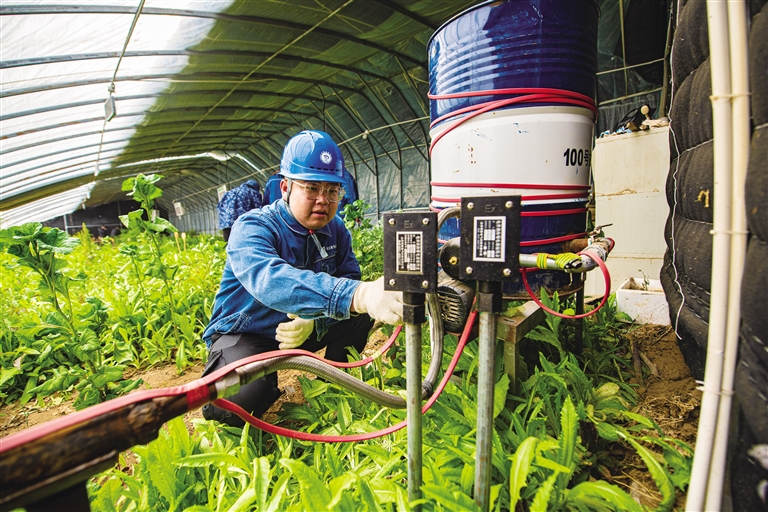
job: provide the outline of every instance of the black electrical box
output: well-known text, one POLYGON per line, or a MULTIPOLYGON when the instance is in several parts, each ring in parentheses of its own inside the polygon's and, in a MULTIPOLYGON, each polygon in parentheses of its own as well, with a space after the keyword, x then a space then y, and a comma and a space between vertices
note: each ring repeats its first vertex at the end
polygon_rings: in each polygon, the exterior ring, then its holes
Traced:
POLYGON ((437 293, 437 214, 433 212, 405 212, 384 214, 383 219, 384 247, 384 274, 385 290, 419 293, 437 293))
POLYGON ((521 196, 482 196, 484 197, 462 198, 461 203, 460 234, 460 263, 459 274, 461 280, 490 281, 505 281, 516 280, 519 275, 520 226, 521 196))

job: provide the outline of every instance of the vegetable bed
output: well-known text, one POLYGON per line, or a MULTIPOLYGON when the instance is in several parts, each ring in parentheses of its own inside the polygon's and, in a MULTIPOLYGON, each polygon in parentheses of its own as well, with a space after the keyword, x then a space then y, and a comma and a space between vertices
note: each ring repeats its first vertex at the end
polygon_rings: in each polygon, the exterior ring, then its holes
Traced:
MULTIPOLYGON (((95 244, 85 230, 74 237, 33 223, 1 232, 3 321, 0 327, 0 387, 2 436, 35 423, 40 411, 71 411, 147 386, 150 374, 170 368, 185 381, 197 378, 207 352, 199 336, 207 323, 225 257, 223 239, 206 235, 178 234, 170 224, 148 220, 157 178, 140 176, 128 184, 145 214, 128 214, 128 229, 117 238, 95 244)), ((492 504, 495 510, 670 510, 681 505, 690 470, 697 398, 687 367, 671 363, 677 348, 673 335, 657 326, 638 327, 617 315, 614 300, 585 323, 584 352, 577 357, 566 350, 575 328, 552 315, 531 333, 522 349, 520 397, 508 395, 509 381, 500 363, 496 371, 492 504), (633 354, 645 356, 643 366, 633 354)), ((153 442, 122 454, 117 467, 91 480, 88 487, 93 510, 408 510, 405 430, 362 443, 312 443, 206 422, 194 414, 170 421, 153 442)), ((452 380, 424 419, 423 510, 479 510, 473 499, 477 360, 476 342, 468 343, 452 380)), ((406 411, 382 409, 336 386, 310 376, 281 373, 281 385, 291 376, 292 398, 270 411, 270 417, 287 427, 316 433, 340 435, 375 431, 403 420, 406 411)), ((363 220, 364 203, 348 206, 347 216, 366 279, 381 273, 381 231, 363 220)), ((366 367, 350 370, 357 378, 393 393, 405 393, 404 343, 401 339, 389 352, 366 367)), ((557 310, 572 308, 574 304, 544 296, 547 305, 557 310)), ((458 342, 447 336, 444 369, 458 342)), ((424 344, 425 369, 430 349, 424 344)), ((154 379, 149 385, 165 387, 154 379)))

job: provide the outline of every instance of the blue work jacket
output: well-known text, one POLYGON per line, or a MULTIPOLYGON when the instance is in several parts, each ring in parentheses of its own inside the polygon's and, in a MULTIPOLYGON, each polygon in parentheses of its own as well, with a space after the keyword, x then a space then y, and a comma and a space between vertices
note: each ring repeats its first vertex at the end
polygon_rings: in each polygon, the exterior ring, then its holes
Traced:
POLYGON ((280 182, 283 180, 282 176, 278 174, 273 174, 267 181, 264 188, 263 200, 263 204, 266 205, 273 203, 277 200, 282 198, 282 193, 280 189, 280 182))
POLYGON ((238 218, 233 226, 227 248, 227 256, 219 291, 216 296, 211 320, 202 337, 210 347, 214 333, 226 334, 251 333, 274 339, 278 324, 289 320, 286 314, 291 313, 307 319, 315 319, 315 329, 320 340, 332 323, 349 318, 353 295, 360 283, 361 272, 351 246, 351 236, 340 217, 334 217, 328 225, 314 232, 315 237, 293 217, 286 202, 279 200, 258 210, 253 210, 238 218))
POLYGON ((239 186, 227 192, 217 206, 219 221, 219 227, 223 229, 232 227, 237 218, 252 209, 262 207, 263 201, 259 183, 254 180, 248 180, 239 186))

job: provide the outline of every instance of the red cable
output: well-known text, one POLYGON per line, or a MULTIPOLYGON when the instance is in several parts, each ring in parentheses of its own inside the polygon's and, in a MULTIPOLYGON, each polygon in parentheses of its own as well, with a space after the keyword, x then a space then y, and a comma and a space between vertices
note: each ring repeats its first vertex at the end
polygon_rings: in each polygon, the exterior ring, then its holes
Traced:
MULTIPOLYGON (((521 241, 520 244, 521 247, 530 247, 555 243, 568 241, 573 240, 584 237, 587 233, 581 233, 546 239, 540 239, 525 241, 521 241)), ((438 239, 438 244, 445 244, 450 240, 438 239)))
POLYGON ((607 267, 603 261, 598 257, 593 256, 586 252, 580 252, 579 255, 585 255, 594 261, 602 270, 605 281, 606 291, 600 304, 593 310, 588 313, 577 315, 563 315, 547 307, 536 297, 529 284, 527 278, 527 273, 539 269, 520 268, 523 283, 529 295, 536 304, 547 312, 554 315, 562 318, 577 319, 584 318, 594 314, 601 309, 606 302, 611 292, 611 282, 609 273, 607 267))
POLYGON ((490 104, 504 103, 500 106, 517 103, 538 103, 545 102, 568 103, 585 107, 591 110, 597 117, 597 108, 593 99, 580 93, 559 89, 502 89, 438 95, 427 94, 428 98, 432 100, 457 99, 466 98, 473 96, 498 96, 506 94, 519 94, 520 96, 503 100, 493 100, 464 107, 442 115, 430 123, 428 127, 432 128, 441 121, 469 112, 481 109, 490 104))
POLYGON ((402 325, 396 327, 393 333, 387 342, 378 349, 375 353, 368 357, 359 361, 355 361, 346 363, 327 360, 323 358, 323 361, 335 367, 342 368, 354 368, 363 366, 373 361, 377 357, 386 353, 396 340, 403 328, 402 325))
POLYGON ((438 122, 466 113, 467 115, 455 121, 441 133, 433 139, 430 145, 430 156, 436 143, 444 136, 463 123, 476 116, 486 112, 507 106, 522 103, 559 103, 578 106, 588 109, 594 113, 596 118, 598 114, 597 107, 592 99, 584 95, 570 91, 550 88, 511 88, 505 89, 464 92, 460 93, 437 95, 428 94, 428 98, 434 100, 454 99, 477 96, 492 96, 514 94, 522 94, 513 98, 491 101, 462 108, 439 117, 430 123, 430 128, 434 127, 438 122))
MULTIPOLYGON (((73 414, 32 427, 26 430, 0 439, 0 453, 14 449, 21 445, 40 439, 60 430, 67 429, 124 407, 157 398, 186 395, 188 403, 187 411, 191 411, 209 402, 210 396, 208 386, 235 369, 251 363, 281 356, 308 356, 332 365, 347 368, 364 365, 372 361, 377 354, 358 362, 344 363, 327 360, 311 352, 299 349, 266 352, 236 361, 208 375, 181 386, 137 391, 124 396, 95 405, 73 414)), ((384 352, 393 344, 403 327, 399 325, 379 352, 384 352)))
POLYGON ((545 184, 523 183, 470 183, 448 182, 439 182, 431 181, 430 186, 471 188, 526 188, 533 189, 556 190, 560 189, 579 190, 587 190, 591 188, 591 185, 569 184, 545 184))
MULTIPOLYGON (((520 217, 537 217, 548 216, 567 215, 583 213, 587 211, 587 208, 576 208, 572 209, 552 210, 530 211, 524 211, 520 213, 520 217)), ((449 202, 453 200, 451 199, 439 198, 432 196, 433 201, 434 200, 449 202)))
POLYGON ((554 210, 544 211, 535 211, 521 212, 520 217, 534 217, 547 216, 568 215, 582 213, 586 212, 588 210, 585 208, 577 208, 573 209, 554 210))
POLYGON ((569 235, 546 239, 541 239, 525 241, 521 241, 520 244, 521 247, 528 247, 548 244, 568 241, 584 237, 587 233, 585 232, 569 235))
MULTIPOLYGON (((407 419, 381 430, 363 434, 345 435, 322 435, 296 431, 265 422, 251 415, 241 407, 225 399, 218 399, 213 401, 213 405, 234 413, 248 423, 262 430, 274 434, 306 441, 321 442, 357 442, 385 436, 403 428, 407 425, 407 419)), ((454 370, 468 340, 473 325, 477 317, 477 311, 473 310, 468 319, 452 359, 440 383, 434 393, 422 407, 422 414, 429 410, 442 392, 454 370)))
MULTIPOLYGON (((587 200, 588 194, 584 193, 573 193, 571 194, 554 194, 532 195, 524 195, 520 196, 522 201, 548 200, 555 199, 572 199, 583 198, 587 200)), ((435 196, 431 196, 431 200, 452 203, 459 203, 462 198, 446 198, 435 196)))
MULTIPOLYGON (((532 95, 528 96, 486 103, 480 108, 459 119, 449 126, 446 130, 442 132, 433 139, 430 145, 430 155, 437 142, 455 128, 467 121, 481 114, 510 105, 519 103, 536 102, 541 102, 575 104, 576 102, 567 99, 542 95, 532 95)), ((579 103, 578 105, 589 109, 589 105, 579 103)))
POLYGON ((551 88, 501 88, 503 89, 486 90, 444 94, 438 95, 428 94, 428 98, 437 100, 452 99, 458 99, 466 97, 486 96, 508 94, 527 94, 538 93, 557 94, 585 101, 593 101, 590 97, 573 91, 551 88))

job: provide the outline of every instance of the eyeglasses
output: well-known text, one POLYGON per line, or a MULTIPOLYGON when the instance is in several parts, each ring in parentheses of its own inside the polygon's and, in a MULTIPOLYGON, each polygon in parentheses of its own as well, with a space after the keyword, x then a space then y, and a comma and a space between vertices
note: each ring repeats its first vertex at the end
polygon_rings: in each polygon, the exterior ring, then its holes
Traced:
POLYGON ((325 196, 329 202, 338 202, 345 196, 345 190, 341 187, 333 187, 325 188, 312 183, 300 183, 296 181, 293 181, 294 185, 298 185, 304 189, 304 193, 308 200, 316 200, 321 194, 325 196))

